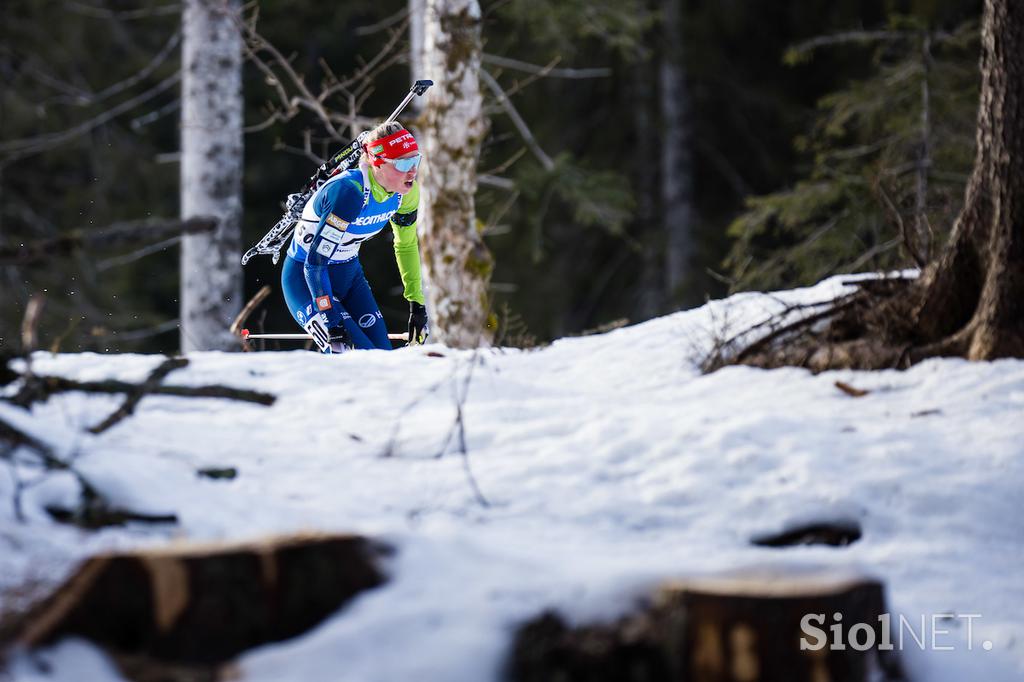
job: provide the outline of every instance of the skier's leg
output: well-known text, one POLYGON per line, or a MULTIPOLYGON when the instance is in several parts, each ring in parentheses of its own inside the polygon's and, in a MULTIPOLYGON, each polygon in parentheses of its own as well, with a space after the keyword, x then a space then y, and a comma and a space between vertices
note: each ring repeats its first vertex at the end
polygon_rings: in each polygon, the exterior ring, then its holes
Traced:
POLYGON ((356 271, 352 273, 351 285, 343 299, 343 304, 350 313, 354 324, 369 341, 372 348, 388 350, 392 349, 385 323, 362 269, 357 258, 356 262, 356 271))
POLYGON ((286 256, 282 267, 281 278, 282 292, 290 313, 301 328, 305 323, 313 313, 313 300, 304 277, 304 264, 286 256))
MULTIPOLYGON (((286 257, 282 270, 281 282, 283 294, 290 313, 300 327, 304 328, 307 321, 316 312, 312 296, 305 278, 303 263, 286 257)), ((354 347, 358 348, 371 349, 375 346, 355 323, 338 298, 338 292, 343 293, 349 288, 352 277, 351 269, 344 264, 337 264, 326 267, 324 275, 330 278, 332 292, 332 303, 341 313, 342 323, 348 332, 354 347)))
MULTIPOLYGON (((328 268, 330 275, 332 289, 336 297, 333 303, 342 310, 342 321, 348 333, 354 348, 361 349, 370 349, 379 348, 377 338, 368 334, 366 329, 357 323, 363 313, 353 309, 353 303, 358 303, 362 297, 357 293, 353 297, 353 292, 359 292, 360 283, 368 288, 358 258, 348 262, 333 265, 328 268)), ((384 336, 387 341, 387 334, 385 329, 384 336)), ((390 349, 390 342, 386 348, 390 349)), ((371 293, 371 303, 376 306, 372 301, 371 293)))

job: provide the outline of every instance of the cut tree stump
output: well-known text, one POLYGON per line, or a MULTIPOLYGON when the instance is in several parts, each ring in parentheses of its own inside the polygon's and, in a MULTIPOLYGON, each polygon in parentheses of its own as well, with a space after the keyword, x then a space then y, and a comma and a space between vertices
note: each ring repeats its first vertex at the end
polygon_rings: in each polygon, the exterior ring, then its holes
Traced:
POLYGON ((187 663, 220 663, 251 647, 296 636, 312 628, 359 593, 384 583, 385 578, 377 563, 391 551, 382 545, 355 535, 310 535, 274 538, 245 544, 183 544, 90 558, 52 596, 20 618, 16 628, 3 628, 9 633, 14 630, 14 643, 31 648, 71 635, 86 638, 116 653, 138 654, 160 660, 187 663))
MULTIPOLYGON (((646 607, 614 623, 570 628, 558 615, 548 612, 521 627, 517 635, 507 673, 509 679, 519 682, 856 682, 903 679, 894 651, 878 651, 882 633, 879 616, 886 612, 883 585, 875 579, 861 574, 838 573, 833 570, 798 571, 754 569, 713 578, 694 579, 663 585, 646 607), (801 638, 811 645, 819 644, 813 632, 803 632, 800 621, 808 614, 822 614, 824 619, 812 623, 830 636, 836 613, 841 614, 845 650, 832 650, 830 638, 820 650, 800 650, 801 638), (874 646, 861 651, 849 646, 849 628, 859 622, 871 630, 874 646)), ((866 644, 866 634, 861 628, 856 642, 866 644)))

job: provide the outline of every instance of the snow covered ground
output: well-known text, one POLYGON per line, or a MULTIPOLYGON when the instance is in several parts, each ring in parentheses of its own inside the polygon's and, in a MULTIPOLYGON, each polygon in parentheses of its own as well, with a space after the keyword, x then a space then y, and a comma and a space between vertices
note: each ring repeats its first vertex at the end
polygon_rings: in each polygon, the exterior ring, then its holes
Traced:
MULTIPOLYGON (((552 606, 578 621, 613 618, 659 581, 756 565, 859 567, 884 579, 893 616, 927 626, 926 651, 905 637, 904 658, 914 679, 935 682, 1024 680, 1024 361, 935 360, 902 372, 835 372, 814 376, 804 371, 729 368, 704 377, 694 362, 727 327, 737 330, 790 302, 824 301, 843 289, 837 278, 805 290, 739 296, 602 335, 564 339, 540 350, 453 351, 436 346, 325 357, 304 351, 251 354, 197 353, 166 382, 193 385, 217 383, 272 392, 279 398, 272 408, 221 400, 146 397, 135 416, 97 437, 83 432, 119 405, 119 399, 67 394, 24 414, 0 402, 0 414, 54 445, 109 497, 134 511, 177 514, 181 523, 172 530, 135 527, 85 533, 53 523, 42 506, 75 498, 71 477, 50 475, 24 493, 25 524, 14 521, 10 470, 0 473, 0 593, 11 608, 25 584, 53 582, 89 553, 179 538, 213 539, 315 529, 357 532, 381 538, 399 548, 389 565, 390 583, 361 597, 305 636, 249 652, 239 660, 245 680, 272 682, 488 681, 497 678, 515 625, 552 606), (848 547, 765 548, 751 545, 751 537, 819 519, 859 522, 864 538, 848 547), (456 415, 455 397, 468 386, 464 415, 468 460, 449 437, 456 415), (237 466, 237 479, 218 481, 197 477, 197 467, 237 466), (838 379, 871 393, 854 399, 834 387, 838 379)), ((103 653, 82 641, 65 641, 42 653, 48 673, 27 657, 16 658, 8 671, 14 680, 119 680, 103 653)), ((141 379, 162 360, 152 356, 36 354, 35 371, 81 379, 141 379)))

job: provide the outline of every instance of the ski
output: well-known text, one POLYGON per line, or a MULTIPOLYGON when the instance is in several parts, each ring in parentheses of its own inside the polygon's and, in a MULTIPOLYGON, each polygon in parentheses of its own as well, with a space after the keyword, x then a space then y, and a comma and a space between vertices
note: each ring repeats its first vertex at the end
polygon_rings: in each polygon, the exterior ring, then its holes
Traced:
MULTIPOLYGON (((259 241, 242 255, 240 264, 245 265, 256 255, 270 255, 275 266, 279 261, 281 248, 287 241, 299 219, 306 204, 315 192, 333 175, 350 169, 357 165, 363 143, 368 132, 364 132, 320 166, 301 191, 288 196, 284 215, 259 241)), ((384 123, 393 122, 414 96, 421 96, 434 82, 430 80, 417 80, 403 100, 384 123)))

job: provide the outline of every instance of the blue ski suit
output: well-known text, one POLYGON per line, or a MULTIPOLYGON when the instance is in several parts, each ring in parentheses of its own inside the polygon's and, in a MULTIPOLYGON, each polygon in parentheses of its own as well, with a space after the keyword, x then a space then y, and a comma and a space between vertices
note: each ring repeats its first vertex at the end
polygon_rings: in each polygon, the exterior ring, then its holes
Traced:
POLYGON ((290 313, 301 327, 314 314, 324 314, 329 328, 344 325, 356 349, 392 349, 383 317, 363 272, 358 256, 361 243, 377 235, 389 222, 393 228, 395 253, 407 300, 423 303, 416 222, 419 197, 418 180, 405 195, 386 192, 366 168, 356 168, 334 176, 318 189, 306 204, 289 246, 282 270, 282 288, 290 313))

